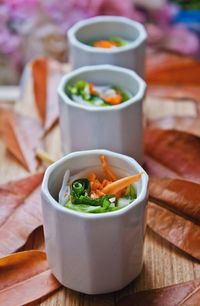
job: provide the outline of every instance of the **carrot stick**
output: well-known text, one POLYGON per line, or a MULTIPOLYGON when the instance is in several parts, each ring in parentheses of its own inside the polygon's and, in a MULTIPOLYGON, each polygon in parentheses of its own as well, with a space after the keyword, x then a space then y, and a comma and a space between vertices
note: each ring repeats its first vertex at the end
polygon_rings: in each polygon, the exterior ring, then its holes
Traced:
POLYGON ((109 168, 109 165, 108 167, 107 163, 105 159, 105 157, 106 156, 102 155, 100 157, 101 164, 102 162, 102 167, 107 176, 113 181, 117 180, 116 179, 116 177, 109 168))
POLYGON ((117 95, 111 96, 103 97, 104 101, 112 105, 117 105, 121 103, 122 101, 122 96, 119 94, 115 94, 117 95))
POLYGON ((91 83, 89 83, 89 90, 90 94, 95 94, 96 92, 96 91, 93 84, 91 83))
POLYGON ((115 195, 120 191, 132 184, 138 181, 141 177, 142 173, 138 173, 138 174, 131 176, 127 176, 129 177, 122 178, 106 186, 102 189, 102 192, 106 194, 111 194, 115 195))
POLYGON ((103 188, 109 184, 111 183, 111 181, 106 179, 104 179, 102 183, 102 188, 103 188))
POLYGON ((97 41, 93 43, 93 47, 104 48, 110 48, 115 47, 118 45, 114 42, 105 40, 99 40, 101 41, 97 41))
POLYGON ((96 192, 96 194, 100 197, 105 195, 101 190, 97 189, 96 192))
POLYGON ((88 177, 88 178, 90 182, 94 182, 96 178, 96 173, 93 172, 89 174, 88 177))

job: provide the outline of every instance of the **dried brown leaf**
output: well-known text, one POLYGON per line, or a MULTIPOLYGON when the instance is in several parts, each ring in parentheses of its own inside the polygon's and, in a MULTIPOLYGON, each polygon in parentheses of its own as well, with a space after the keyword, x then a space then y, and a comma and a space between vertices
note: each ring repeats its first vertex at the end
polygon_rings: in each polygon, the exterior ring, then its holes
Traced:
POLYGON ((60 285, 53 275, 51 273, 48 266, 45 253, 40 251, 32 250, 13 254, 6 257, 0 259, 0 305, 8 306, 19 305, 23 305, 29 303, 38 299, 44 296, 60 287, 60 285))
POLYGON ((38 188, 41 183, 43 177, 43 173, 39 173, 17 181, 9 182, 0 186, 0 242, 1 240, 0 249, 0 258, 14 252, 25 244, 30 234, 38 227, 42 225, 42 215, 41 208, 40 191, 38 188))
POLYGON ((150 228, 165 239, 172 243, 179 248, 194 257, 200 260, 200 204, 200 185, 192 182, 178 179, 170 179, 154 177, 151 177, 150 182, 150 202, 148 208, 148 216, 147 221, 150 228))
POLYGON ((182 214, 196 222, 200 224, 200 184, 194 183, 189 181, 178 179, 161 178, 157 177, 151 177, 150 180, 150 189, 149 187, 150 197, 151 201, 159 203, 174 211, 182 214))
POLYGON ((57 122, 58 118, 58 102, 57 87, 63 73, 62 68, 60 64, 52 60, 45 58, 36 58, 32 63, 33 90, 34 94, 36 107, 37 109, 45 131, 47 131, 57 122))
POLYGON ((146 165, 147 171, 151 174, 164 177, 181 177, 185 179, 200 183, 200 138, 194 135, 188 133, 172 130, 167 130, 146 128, 144 140, 145 140, 146 165))
POLYGON ((37 165, 37 161, 35 155, 35 150, 40 144, 42 134, 42 130, 40 124, 35 120, 31 118, 22 115, 18 113, 1 108, 0 112, 3 119, 2 122, 2 127, 3 139, 7 147, 7 148, 24 167, 32 172, 36 169, 37 165))
POLYGON ((160 52, 153 55, 152 54, 148 57, 147 62, 147 70, 146 75, 147 83, 153 85, 151 84, 160 85, 175 85, 179 86, 183 85, 188 86, 199 86, 200 82, 199 80, 200 70, 200 62, 190 57, 175 54, 171 53, 160 52))
POLYGON ((46 116, 47 93, 48 72, 48 60, 45 58, 38 58, 34 60, 33 59, 32 66, 33 88, 35 99, 36 107, 37 109, 43 125, 45 124, 46 116))
POLYGON ((199 303, 200 299, 199 300, 200 294, 200 279, 195 280, 187 282, 161 288, 138 292, 121 299, 117 304, 117 306, 148 306, 146 305, 153 306, 196 306, 200 305, 199 303))
POLYGON ((148 214, 147 218, 148 222, 148 226, 154 231, 162 237, 170 242, 185 252, 191 255, 191 256, 200 260, 200 226, 180 216, 175 213, 157 205, 152 202, 150 202, 148 206, 148 214))

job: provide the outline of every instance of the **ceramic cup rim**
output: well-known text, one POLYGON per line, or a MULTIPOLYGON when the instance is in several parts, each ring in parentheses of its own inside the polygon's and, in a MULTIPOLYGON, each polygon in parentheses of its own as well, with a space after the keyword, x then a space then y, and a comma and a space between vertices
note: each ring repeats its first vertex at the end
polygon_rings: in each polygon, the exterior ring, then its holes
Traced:
POLYGON ((149 178, 147 174, 144 170, 138 163, 136 160, 128 156, 118 153, 113 152, 108 150, 100 149, 95 150, 79 151, 70 153, 60 159, 48 167, 44 175, 44 178, 42 183, 41 192, 47 202, 55 211, 59 211, 65 214, 78 217, 78 218, 87 219, 113 218, 121 216, 126 214, 132 209, 143 202, 147 196, 148 192, 148 184, 149 178), (121 159, 129 163, 130 167, 135 169, 139 172, 143 172, 141 179, 142 188, 139 194, 135 200, 126 207, 116 211, 97 214, 85 213, 68 209, 59 204, 52 196, 49 191, 48 185, 49 179, 52 174, 56 168, 62 167, 65 163, 67 161, 71 158, 82 156, 101 155, 103 154, 110 157, 116 157, 121 159))
POLYGON ((144 27, 141 23, 132 20, 126 17, 120 16, 96 16, 98 17, 94 17, 79 21, 67 31, 68 38, 71 44, 85 51, 90 53, 103 54, 114 54, 126 52, 126 51, 134 49, 141 45, 141 43, 147 39, 147 33, 144 27), (111 50, 100 48, 95 48, 91 46, 89 46, 79 41, 76 36, 77 32, 83 27, 87 25, 90 25, 100 23, 106 23, 108 22, 118 22, 122 24, 122 26, 124 25, 128 25, 132 27, 137 30, 139 34, 138 37, 127 45, 119 48, 114 48, 111 50))
POLYGON ((146 88, 146 84, 144 80, 135 72, 127 68, 125 68, 113 65, 108 64, 104 64, 102 65, 98 65, 86 66, 79 68, 76 69, 64 75, 61 80, 58 87, 57 92, 60 98, 67 104, 73 107, 86 110, 92 112, 116 111, 117 110, 123 109, 131 105, 131 104, 139 102, 144 96, 146 88), (126 74, 131 78, 138 83, 138 89, 136 94, 128 100, 125 102, 118 105, 115 105, 111 107, 104 107, 85 105, 76 103, 72 100, 70 98, 64 91, 64 87, 66 83, 70 81, 73 78, 84 72, 94 72, 97 71, 110 71, 115 74, 115 73, 119 73, 126 74))

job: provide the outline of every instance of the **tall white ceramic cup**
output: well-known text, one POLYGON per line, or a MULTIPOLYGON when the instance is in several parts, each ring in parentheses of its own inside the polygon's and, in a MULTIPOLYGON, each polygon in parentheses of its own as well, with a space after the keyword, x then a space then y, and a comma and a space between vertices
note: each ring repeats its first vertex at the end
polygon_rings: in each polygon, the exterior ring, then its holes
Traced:
POLYGON ((148 176, 137 162, 129 157, 108 151, 102 150, 93 150, 73 153, 69 154, 49 167, 45 174, 42 186, 42 202, 46 248, 49 265, 53 273, 59 281, 65 286, 74 290, 89 294, 99 294, 106 293, 118 290, 125 286, 138 276, 141 271, 143 262, 143 250, 145 230, 145 219, 148 191, 148 176), (114 212, 95 214, 83 213, 71 210, 62 206, 57 202, 59 189, 60 189, 64 173, 68 168, 72 173, 76 173, 81 169, 89 167, 100 166, 99 155, 104 154, 112 170, 117 172, 120 171, 127 175, 131 175, 143 171, 142 179, 136 183, 137 194, 137 198, 133 203, 122 209, 114 212))
POLYGON ((145 50, 147 37, 147 33, 142 24, 124 17, 114 16, 100 16, 81 21, 75 24, 68 32, 68 37, 70 52, 70 59, 73 69, 88 65, 109 64, 116 65, 131 69, 137 72, 140 76, 144 77, 144 68, 145 50), (88 45, 87 43, 98 40, 110 38, 114 36, 119 36, 129 41, 129 44, 122 47, 109 49, 97 48, 88 45))
POLYGON ((141 164, 143 160, 143 136, 142 107, 146 86, 145 82, 134 72, 128 69, 109 65, 100 65, 96 66, 91 66, 80 68, 64 76, 61 81, 58 90, 60 109, 60 121, 62 145, 64 153, 82 150, 97 149, 102 148, 128 155, 134 158, 141 164), (65 87, 81 79, 100 85, 115 85, 128 90, 133 95, 128 101, 115 106, 104 107, 81 105, 71 100, 65 92, 65 87))

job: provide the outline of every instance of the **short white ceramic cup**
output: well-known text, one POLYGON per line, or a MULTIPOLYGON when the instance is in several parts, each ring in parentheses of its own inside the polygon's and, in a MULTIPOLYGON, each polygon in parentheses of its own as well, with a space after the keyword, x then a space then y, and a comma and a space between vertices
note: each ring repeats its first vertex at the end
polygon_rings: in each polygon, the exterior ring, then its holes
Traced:
POLYGON ((42 186, 42 202, 46 248, 49 267, 60 283, 67 287, 77 291, 89 294, 102 294, 118 290, 124 287, 139 275, 141 271, 143 262, 143 250, 145 230, 145 220, 148 191, 148 176, 138 163, 132 158, 119 154, 104 150, 93 150, 89 151, 76 152, 69 154, 53 164, 46 171, 42 186), (68 209, 60 205, 57 201, 59 191, 65 171, 69 169, 72 174, 78 172, 84 168, 100 166, 99 155, 105 155, 108 162, 112 169, 116 172, 124 173, 124 175, 131 175, 143 171, 142 179, 136 183, 137 195, 137 199, 132 203, 123 209, 113 212, 97 214, 82 213, 68 209))
POLYGON ((62 145, 63 150, 65 154, 71 152, 76 151, 102 148, 128 155, 136 159, 139 163, 143 163, 143 137, 142 114, 142 107, 146 86, 145 82, 134 72, 128 69, 109 65, 100 65, 96 66, 91 66, 80 68, 64 76, 61 81, 58 90, 60 110, 60 122, 62 145), (81 79, 100 85, 115 85, 128 90, 133 95, 131 99, 119 105, 114 106, 104 107, 81 105, 71 100, 64 91, 64 87, 81 79))
POLYGON ((70 59, 73 69, 88 65, 109 64, 116 65, 131 69, 137 72, 142 78, 144 75, 144 70, 145 50, 147 37, 147 33, 142 24, 124 17, 114 16, 100 16, 81 21, 75 24, 68 32, 68 37, 70 52, 70 59), (91 42, 96 40, 107 39, 114 36, 119 36, 131 42, 127 45, 122 47, 109 49, 97 48, 87 45, 88 42, 91 42))

